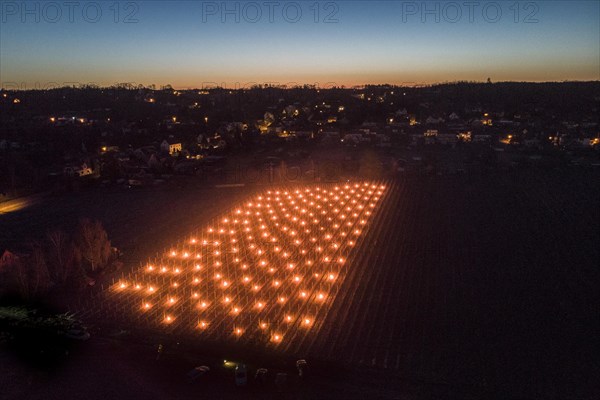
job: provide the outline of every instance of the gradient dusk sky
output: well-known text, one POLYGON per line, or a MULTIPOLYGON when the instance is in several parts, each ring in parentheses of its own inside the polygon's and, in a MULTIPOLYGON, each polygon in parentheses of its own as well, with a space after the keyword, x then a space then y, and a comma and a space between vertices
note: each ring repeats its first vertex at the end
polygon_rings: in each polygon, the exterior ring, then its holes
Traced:
POLYGON ((77 6, 69 6, 67 2, 4 1, 0 3, 0 81, 5 88, 36 88, 77 82, 109 85, 119 82, 164 85, 185 88, 219 85, 237 87, 255 83, 338 85, 383 84, 417 84, 459 80, 528 81, 600 80, 600 1, 416 2, 395 1, 275 2, 217 2, 171 1, 97 2, 79 1, 77 6))

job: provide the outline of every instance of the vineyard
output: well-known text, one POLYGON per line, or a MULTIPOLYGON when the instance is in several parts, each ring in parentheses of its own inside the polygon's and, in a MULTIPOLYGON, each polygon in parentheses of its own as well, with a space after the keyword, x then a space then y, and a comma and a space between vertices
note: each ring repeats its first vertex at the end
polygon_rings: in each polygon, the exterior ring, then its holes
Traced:
POLYGON ((202 341, 266 347, 278 352, 386 372, 402 377, 438 384, 449 384, 526 397, 545 397, 552 394, 589 393, 598 389, 593 379, 583 379, 599 372, 593 357, 593 331, 597 325, 599 247, 598 188, 589 183, 594 174, 578 176, 530 172, 482 177, 416 177, 352 186, 321 185, 266 191, 225 212, 135 272, 113 283, 94 312, 96 317, 125 320, 134 325, 166 333, 192 335, 202 341))
POLYGON ((232 341, 271 345, 283 350, 293 347, 297 348, 311 336, 316 336, 329 309, 345 279, 349 267, 348 258, 360 244, 385 190, 385 185, 362 183, 309 188, 305 187, 269 190, 233 208, 147 264, 141 269, 114 283, 106 294, 108 307, 101 312, 114 312, 145 326, 181 335, 194 335, 209 341, 232 341))

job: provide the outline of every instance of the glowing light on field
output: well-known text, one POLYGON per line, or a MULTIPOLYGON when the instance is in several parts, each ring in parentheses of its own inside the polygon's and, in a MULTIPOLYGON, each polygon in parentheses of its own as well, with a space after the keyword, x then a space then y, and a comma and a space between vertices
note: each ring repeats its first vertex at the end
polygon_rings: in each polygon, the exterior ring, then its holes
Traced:
POLYGON ((272 339, 273 342, 278 343, 282 341, 283 336, 280 334, 273 334, 272 339))
POLYGON ((157 326, 171 325, 168 330, 183 330, 192 334, 213 337, 232 337, 241 341, 257 339, 282 346, 308 335, 318 335, 321 321, 339 292, 355 254, 370 230, 372 217, 377 214, 377 207, 386 190, 382 185, 359 184, 331 185, 267 191, 218 216, 202 227, 146 263, 137 271, 112 284, 110 294, 121 301, 124 310, 137 314, 141 320, 157 326))

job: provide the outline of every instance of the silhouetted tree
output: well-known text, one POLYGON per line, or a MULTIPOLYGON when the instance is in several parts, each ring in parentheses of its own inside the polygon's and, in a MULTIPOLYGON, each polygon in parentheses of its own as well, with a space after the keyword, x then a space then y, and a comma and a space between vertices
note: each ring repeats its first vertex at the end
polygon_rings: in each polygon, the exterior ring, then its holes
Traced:
POLYGON ((20 295, 24 300, 31 301, 37 299, 47 291, 51 284, 50 277, 47 266, 44 253, 42 248, 37 242, 32 245, 32 250, 29 256, 19 258, 14 267, 14 273, 18 291, 20 295))
POLYGON ((86 270, 93 272, 106 266, 110 259, 111 251, 111 245, 107 234, 102 225, 99 221, 85 218, 80 220, 79 226, 75 240, 80 251, 86 270))
POLYGON ((63 230, 55 230, 47 233, 47 262, 50 275, 54 282, 61 285, 68 283, 75 283, 77 286, 81 280, 85 279, 85 273, 82 269, 82 260, 81 251, 75 245, 70 237, 63 230))

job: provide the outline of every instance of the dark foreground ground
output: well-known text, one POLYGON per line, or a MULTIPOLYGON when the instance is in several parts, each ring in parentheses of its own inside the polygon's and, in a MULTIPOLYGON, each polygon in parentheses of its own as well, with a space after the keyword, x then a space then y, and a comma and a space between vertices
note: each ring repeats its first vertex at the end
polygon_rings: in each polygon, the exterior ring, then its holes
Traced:
POLYGON ((60 357, 49 365, 42 366, 25 363, 22 356, 17 357, 12 349, 2 348, 0 352, 0 391, 2 399, 37 399, 41 400, 66 399, 213 399, 332 399, 405 399, 422 398, 426 392, 428 398, 438 398, 449 393, 448 388, 408 382, 396 381, 393 388, 379 385, 390 381, 382 377, 372 376, 357 376, 360 380, 351 379, 351 371, 335 371, 300 380, 295 373, 293 362, 286 367, 271 368, 268 382, 261 386, 252 379, 257 365, 249 365, 249 385, 241 388, 235 387, 232 369, 225 368, 222 360, 195 353, 183 353, 176 350, 163 352, 160 361, 156 359, 156 348, 113 338, 95 338, 71 348, 68 356, 60 357), (211 369, 210 374, 191 384, 187 382, 186 374, 192 367, 207 364, 211 369), (282 386, 275 386, 274 375, 279 372, 288 373, 287 382, 282 386))
MULTIPOLYGON (((207 354, 182 348, 169 351, 156 362, 156 343, 124 337, 116 338, 105 332, 76 347, 63 362, 46 369, 29 366, 7 348, 0 349, 0 391, 2 399, 103 398, 370 398, 556 398, 591 399, 600 397, 600 366, 597 358, 600 246, 600 187, 596 171, 528 171, 472 175, 403 177, 392 181, 383 210, 352 268, 316 342, 267 368, 294 373, 293 359, 302 355, 320 365, 310 382, 301 382, 291 378, 281 394, 276 387, 235 389, 230 373, 222 370, 216 354, 229 354, 225 349, 207 354), (189 387, 183 377, 190 367, 206 364, 215 371, 211 378, 189 387)), ((67 197, 51 198, 21 211, 1 216, 0 240, 6 245, 41 235, 54 224, 74 225, 80 215, 102 219, 115 245, 125 251, 126 265, 138 263, 247 195, 249 188, 220 188, 189 184, 185 186, 171 185, 135 191, 118 188, 88 191, 67 197)))

